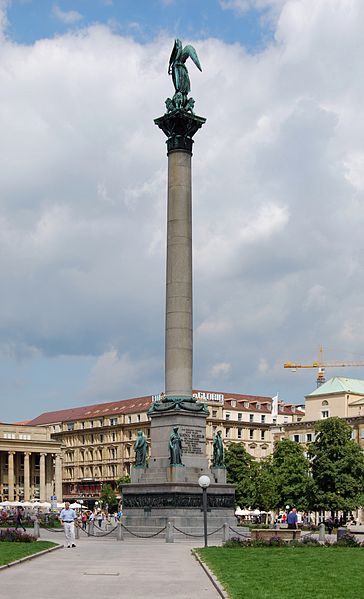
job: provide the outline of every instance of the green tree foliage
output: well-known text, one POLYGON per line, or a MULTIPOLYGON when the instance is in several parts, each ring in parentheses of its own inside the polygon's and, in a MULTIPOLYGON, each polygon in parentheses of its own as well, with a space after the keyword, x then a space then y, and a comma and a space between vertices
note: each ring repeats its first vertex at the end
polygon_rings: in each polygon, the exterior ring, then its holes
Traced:
POLYGON ((262 511, 269 511, 275 508, 278 503, 279 499, 276 486, 275 476, 272 459, 272 455, 270 457, 256 464, 255 493, 254 503, 252 507, 257 508, 262 511))
POLYGON ((129 484, 131 481, 130 476, 128 475, 126 475, 116 480, 116 487, 120 492, 121 494, 122 490, 123 485, 129 484))
POLYGON ((242 508, 248 508, 254 505, 256 494, 256 485, 257 465, 254 459, 246 450, 242 444, 238 443, 231 443, 225 451, 225 464, 227 471, 227 482, 235 485, 236 491, 236 503, 242 508))
POLYGON ((348 511, 355 509, 364 503, 364 457, 363 452, 359 445, 351 439, 351 427, 341 419, 334 416, 317 423, 315 427, 316 437, 315 441, 309 445, 308 454, 311 461, 311 465, 314 488, 311 505, 313 509, 339 510, 348 511))
POLYGON ((309 462, 304 453, 304 448, 299 444, 288 439, 284 439, 276 443, 272 459, 272 470, 274 478, 275 494, 275 508, 283 508, 287 505, 293 506, 294 505, 300 510, 307 510, 309 506, 312 489, 312 481, 309 470, 310 466, 309 462))
POLYGON ((101 493, 100 498, 102 502, 102 506, 110 512, 116 511, 118 506, 118 502, 115 491, 113 489, 110 484, 104 484, 102 488, 102 492, 101 493))

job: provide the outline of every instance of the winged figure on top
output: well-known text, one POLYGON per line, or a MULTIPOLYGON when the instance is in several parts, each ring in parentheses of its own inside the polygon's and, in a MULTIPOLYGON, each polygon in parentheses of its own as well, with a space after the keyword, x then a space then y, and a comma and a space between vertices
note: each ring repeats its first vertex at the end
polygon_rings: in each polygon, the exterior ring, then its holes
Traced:
POLYGON ((179 109, 185 110, 193 114, 194 100, 195 99, 187 97, 190 90, 190 80, 187 68, 185 64, 188 58, 190 58, 201 72, 202 70, 196 51, 192 45, 186 45, 183 49, 182 42, 176 38, 169 62, 168 74, 172 75, 172 78, 175 89, 175 93, 172 99, 168 98, 166 101, 167 112, 172 112, 179 109))

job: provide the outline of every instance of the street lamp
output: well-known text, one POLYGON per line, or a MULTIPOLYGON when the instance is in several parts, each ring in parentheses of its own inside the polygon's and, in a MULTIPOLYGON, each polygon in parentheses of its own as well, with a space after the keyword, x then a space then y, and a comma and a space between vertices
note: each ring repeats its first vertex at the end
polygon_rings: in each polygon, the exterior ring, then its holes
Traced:
POLYGON ((198 482, 203 491, 203 502, 204 524, 204 546, 207 547, 207 489, 209 486, 211 481, 210 480, 209 476, 205 475, 201 475, 198 481, 198 482))

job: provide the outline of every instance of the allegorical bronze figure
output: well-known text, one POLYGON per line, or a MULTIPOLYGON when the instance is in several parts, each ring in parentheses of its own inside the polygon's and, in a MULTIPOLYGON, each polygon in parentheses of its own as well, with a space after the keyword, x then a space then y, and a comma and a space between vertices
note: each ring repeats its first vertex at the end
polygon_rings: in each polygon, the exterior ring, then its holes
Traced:
POLYGON ((213 436, 213 467, 221 468, 224 467, 224 453, 223 440, 221 436, 221 431, 217 431, 217 434, 213 436))
POLYGON ((188 94, 190 91, 190 80, 187 68, 185 64, 188 58, 190 58, 201 72, 202 70, 196 51, 191 45, 186 45, 183 49, 182 42, 178 39, 176 39, 170 58, 169 63, 168 73, 172 75, 172 78, 175 89, 175 93, 172 99, 167 98, 166 102, 167 112, 172 112, 178 110, 184 110, 193 114, 194 100, 193 98, 187 98, 188 94))
POLYGON ((180 436, 178 432, 178 427, 174 427, 172 432, 170 435, 169 443, 170 463, 171 466, 178 465, 182 465, 182 452, 183 454, 182 446, 182 441, 180 436))
POLYGON ((136 440, 134 444, 135 458, 135 467, 146 467, 148 448, 148 442, 144 436, 142 431, 138 431, 136 440))

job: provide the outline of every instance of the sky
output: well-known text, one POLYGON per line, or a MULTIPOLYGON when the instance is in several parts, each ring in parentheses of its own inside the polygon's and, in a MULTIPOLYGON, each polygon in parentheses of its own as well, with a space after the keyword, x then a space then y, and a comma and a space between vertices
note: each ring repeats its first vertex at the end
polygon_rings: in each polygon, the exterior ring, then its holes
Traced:
MULTIPOLYGON (((299 405, 315 387, 316 370, 283 370, 283 362, 313 363, 323 343, 326 360, 363 361, 364 221, 364 3, 360 0, 62 0, 0 0, 0 353, 1 421, 9 422, 33 418, 45 411, 159 393, 164 385, 164 320, 167 157, 164 136, 152 121, 164 113, 164 100, 174 92, 167 72, 169 56, 176 36, 195 47, 203 70, 201 74, 190 61, 189 68, 196 113, 208 120, 195 137, 193 164, 194 338, 194 389, 274 396, 299 405)), ((326 375, 364 378, 363 367, 328 369, 326 375)))

